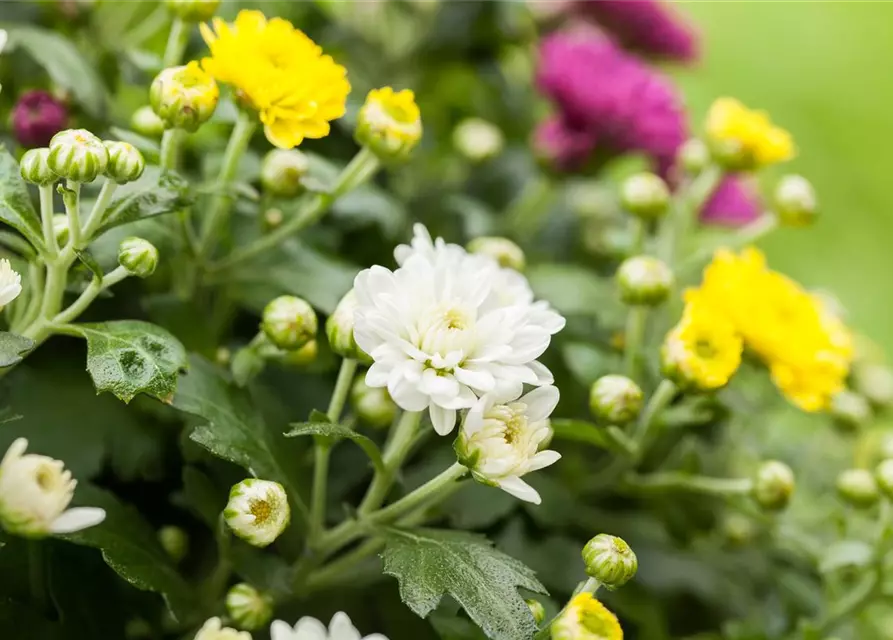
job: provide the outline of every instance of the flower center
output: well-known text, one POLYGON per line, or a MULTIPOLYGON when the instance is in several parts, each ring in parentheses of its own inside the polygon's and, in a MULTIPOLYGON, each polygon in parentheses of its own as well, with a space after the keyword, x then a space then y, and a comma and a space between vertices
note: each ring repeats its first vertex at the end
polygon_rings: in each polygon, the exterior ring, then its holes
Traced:
POLYGON ((35 480, 41 489, 48 492, 54 490, 58 485, 58 475, 52 467, 48 466, 42 466, 36 470, 35 480))
POLYGON ((434 310, 422 319, 418 326, 418 332, 417 343, 419 348, 427 354, 444 357, 453 352, 468 353, 473 345, 469 344, 474 335, 475 317, 473 313, 457 305, 448 304, 434 310))
POLYGON ((711 359, 715 357, 717 353, 716 349, 710 341, 704 338, 699 338, 695 343, 694 348, 697 355, 704 359, 711 359))
POLYGON ((255 524, 261 525, 268 520, 272 513, 272 507, 268 501, 264 500, 251 500, 249 504, 249 511, 255 518, 255 524))

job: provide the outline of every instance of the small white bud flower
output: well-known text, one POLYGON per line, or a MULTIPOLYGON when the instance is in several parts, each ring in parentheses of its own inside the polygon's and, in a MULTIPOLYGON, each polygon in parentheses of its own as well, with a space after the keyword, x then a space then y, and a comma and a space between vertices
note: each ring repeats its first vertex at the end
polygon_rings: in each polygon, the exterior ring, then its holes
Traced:
POLYGON ((223 627, 219 617, 214 617, 207 620, 195 636, 193 640, 252 640, 251 634, 246 631, 238 631, 229 627, 223 627))
POLYGON ((842 390, 834 395, 831 400, 830 412, 836 423, 842 430, 852 431, 861 427, 871 418, 872 412, 870 404, 866 398, 849 390, 842 390))
POLYGON ((303 299, 292 296, 281 296, 268 303, 264 310, 261 326, 262 330, 269 340, 279 348, 287 350, 296 350, 303 346, 317 335, 318 323, 316 314, 312 307, 303 299))
POLYGON ((21 280, 20 274, 13 270, 9 259, 0 259, 0 310, 17 298, 22 291, 21 280))
POLYGON ((701 173, 711 163, 711 152, 707 145, 700 139, 694 138, 685 142, 680 149, 678 155, 679 161, 681 165, 688 174, 695 176, 701 173))
POLYGON ((76 483, 61 461, 45 456, 25 453, 28 443, 26 439, 20 438, 12 443, 0 464, 0 524, 10 533, 26 537, 38 538, 53 534, 72 533, 101 523, 105 518, 105 512, 102 508, 83 507, 67 509, 72 499, 76 483))
POLYGON ((234 586, 227 592, 225 600, 226 609, 229 616, 241 629, 256 630, 269 623, 273 613, 273 602, 272 598, 260 592, 250 584, 240 583, 234 586))
POLYGON ((351 390, 351 402, 356 413, 361 421, 375 428, 384 428, 389 426, 396 416, 397 408, 385 387, 377 388, 369 387, 365 381, 365 376, 358 376, 351 390))
POLYGON ((116 141, 103 141, 109 153, 109 162, 105 172, 106 176, 118 184, 124 184, 138 179, 142 174, 145 168, 145 161, 141 152, 132 145, 126 142, 116 141))
POLYGON ((161 138, 165 129, 165 123, 154 111, 150 105, 145 105, 135 110, 131 117, 130 124, 132 129, 136 132, 144 136, 152 138, 161 138))
POLYGON ((284 215, 281 209, 275 207, 266 210, 263 215, 263 225, 265 230, 272 230, 280 226, 284 219, 284 215))
POLYGON ((654 306, 660 304, 666 299, 674 284, 674 278, 672 270, 663 262, 650 256, 635 256, 624 261, 618 269, 616 276, 623 302, 630 305, 654 306))
POLYGON ((469 242, 467 248, 470 253, 486 255, 493 258, 500 266, 518 271, 523 271, 526 263, 525 256, 521 248, 516 244, 507 238, 497 237, 480 237, 469 242))
POLYGON ((91 182, 106 170, 109 159, 108 151, 101 140, 90 132, 84 129, 69 129, 57 133, 50 141, 47 162, 50 170, 59 176, 77 182, 91 182))
POLYGON ((157 534, 160 545, 174 562, 178 563, 185 557, 188 550, 188 537, 185 531, 178 526, 168 525, 159 529, 157 534))
POLYGON ((893 371, 886 366, 870 363, 857 363, 853 372, 855 380, 854 385, 857 390, 875 406, 881 408, 886 408, 893 405, 893 371))
POLYGON ((264 158, 261 167, 261 183, 265 191, 273 195, 286 198, 295 196, 302 192, 304 188, 301 181, 309 170, 310 166, 309 160, 303 152, 295 149, 272 149, 264 158))
POLYGON ((479 118, 468 118, 459 123, 454 129, 452 137, 453 145, 463 156, 474 162, 481 162, 499 155, 504 147, 504 137, 501 130, 494 124, 479 118))
POLYGON ((642 407, 643 401, 643 393, 641 389, 636 383, 626 376, 612 374, 604 376, 595 381, 590 390, 590 409, 594 417, 602 423, 622 426, 637 418, 642 407))
POLYGON ((280 483, 257 479, 246 479, 232 487, 227 505, 224 511, 224 518, 233 533, 254 546, 265 547, 272 543, 283 531, 290 522, 290 509, 286 492, 280 483))
POLYGON ((670 199, 670 191, 665 181, 655 174, 645 172, 630 176, 622 183, 620 194, 622 206, 631 214, 644 220, 654 220, 660 218, 666 213, 670 199))
POLYGON ((35 148, 27 151, 22 157, 20 161, 20 173, 23 179, 30 183, 41 185, 52 184, 60 177, 50 169, 48 162, 49 152, 49 148, 35 148))
POLYGON ((221 0, 166 0, 166 4, 170 12, 175 16, 186 22, 203 22, 211 19, 215 14, 220 4, 221 0))
POLYGON ((870 471, 863 469, 848 469, 839 474, 836 481, 836 487, 840 496, 854 507, 863 508, 869 507, 876 503, 880 496, 878 485, 875 477, 870 471))
POLYGON ((636 574, 638 566, 636 554, 622 538, 606 534, 599 534, 588 541, 582 552, 587 574, 603 585, 611 589, 619 587, 626 583, 636 574))
POLYGON ((352 623, 348 615, 342 612, 337 612, 331 619, 328 628, 318 619, 308 616, 303 617, 293 626, 282 620, 275 620, 270 627, 270 635, 273 640, 388 640, 382 634, 372 634, 361 638, 361 634, 352 623))
POLYGON ((358 346, 354 337, 355 313, 357 306, 356 294, 351 289, 339 302, 335 310, 326 321, 326 333, 331 348, 333 352, 345 358, 352 358, 368 364, 372 360, 358 346))
POLYGON ((812 224, 818 216, 818 207, 817 198, 812 184, 804 177, 797 175, 787 175, 782 178, 776 187, 773 198, 775 211, 782 223, 787 226, 796 227, 803 227, 812 224))
POLYGON ((70 233, 69 220, 67 214, 61 213, 53 214, 53 220, 52 224, 55 237, 59 246, 64 246, 68 241, 70 233))
POLYGON ((159 257, 157 249, 147 240, 137 237, 128 237, 121 241, 118 252, 118 262, 131 274, 141 278, 145 278, 153 274, 157 266, 159 257))
POLYGON ((779 510, 786 507, 795 488, 795 478, 793 472, 789 466, 782 462, 774 460, 770 460, 761 464, 753 479, 752 495, 758 504, 766 510, 779 510))

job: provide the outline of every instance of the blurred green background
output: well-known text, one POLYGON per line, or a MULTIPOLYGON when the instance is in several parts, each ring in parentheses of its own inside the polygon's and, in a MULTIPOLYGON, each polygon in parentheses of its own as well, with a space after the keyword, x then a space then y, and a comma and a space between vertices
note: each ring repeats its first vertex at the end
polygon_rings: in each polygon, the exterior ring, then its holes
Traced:
POLYGON ((787 168, 809 177, 817 187, 823 214, 817 226, 808 230, 781 230, 764 243, 772 265, 808 285, 832 291, 850 312, 849 323, 881 344, 888 353, 893 352, 893 252, 893 216, 889 210, 891 167, 893 77, 886 61, 893 59, 893 39, 889 38, 893 15, 893 2, 815 1, 807 2, 678 2, 678 9, 688 14, 701 28, 705 56, 701 63, 689 69, 673 70, 683 88, 694 118, 701 117, 717 95, 734 95, 750 106, 768 109, 774 120, 794 133, 800 155, 787 168))

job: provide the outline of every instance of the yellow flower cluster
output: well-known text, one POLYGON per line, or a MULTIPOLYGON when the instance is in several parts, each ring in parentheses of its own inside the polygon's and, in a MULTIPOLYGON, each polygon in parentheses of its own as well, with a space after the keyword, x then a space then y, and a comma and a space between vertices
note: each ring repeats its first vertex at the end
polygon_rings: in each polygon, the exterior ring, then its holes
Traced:
POLYGON ((784 129, 774 126, 765 112, 749 109, 739 101, 731 98, 720 98, 714 102, 708 114, 706 124, 706 134, 715 154, 732 162, 736 169, 750 169, 790 160, 795 154, 795 147, 791 135, 784 129))
POLYGON ((590 593, 580 593, 569 602, 566 608, 552 626, 551 631, 553 640, 623 640, 623 631, 615 615, 610 611, 590 593))
POLYGON ((217 80, 233 87, 239 100, 258 112, 268 140, 275 146, 288 149, 298 145, 306 138, 322 138, 329 134, 331 121, 344 115, 346 98, 350 90, 345 68, 338 64, 307 36, 288 21, 280 18, 267 19, 259 10, 242 10, 231 25, 216 17, 212 22, 213 30, 206 23, 199 26, 212 55, 202 60, 202 67, 217 80))
POLYGON ((748 248, 737 255, 727 250, 720 250, 705 270, 702 285, 686 293, 686 301, 690 304, 709 307, 733 325, 747 348, 765 362, 775 383, 791 402, 806 411, 818 411, 827 408, 833 395, 843 389, 853 356, 853 338, 844 324, 823 305, 822 301, 782 274, 768 269, 764 255, 756 248, 748 248))

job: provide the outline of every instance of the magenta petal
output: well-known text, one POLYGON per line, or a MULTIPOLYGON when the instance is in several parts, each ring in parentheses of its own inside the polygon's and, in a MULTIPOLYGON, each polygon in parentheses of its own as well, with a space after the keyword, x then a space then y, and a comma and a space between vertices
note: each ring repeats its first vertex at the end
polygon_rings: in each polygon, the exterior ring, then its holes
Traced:
POLYGON ((68 119, 68 114, 66 106, 46 91, 40 90, 32 90, 22 93, 13 109, 11 116, 12 129, 17 142, 26 147, 35 147, 46 146, 54 135, 67 127, 68 119))
POLYGON ((755 189, 745 180, 736 176, 727 176, 723 180, 703 209, 701 216, 701 221, 710 224, 716 224, 736 227, 745 225, 757 219, 762 214, 762 206, 755 189))

